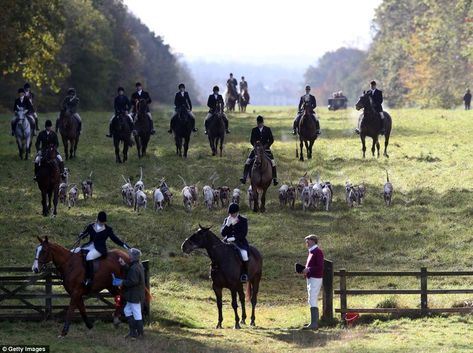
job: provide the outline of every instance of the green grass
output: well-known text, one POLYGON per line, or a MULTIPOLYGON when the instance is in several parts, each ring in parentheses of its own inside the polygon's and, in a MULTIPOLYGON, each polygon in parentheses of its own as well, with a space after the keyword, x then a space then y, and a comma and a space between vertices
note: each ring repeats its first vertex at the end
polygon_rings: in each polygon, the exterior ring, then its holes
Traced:
MULTIPOLYGON (((362 270, 418 270, 422 265, 432 270, 466 270, 471 266, 473 180, 470 136, 473 125, 470 112, 437 110, 390 110, 393 120, 393 132, 389 149, 390 159, 362 158, 359 138, 352 133, 357 117, 356 111, 331 112, 320 109, 323 136, 315 144, 314 160, 301 163, 295 157, 296 142, 291 133, 293 109, 252 106, 248 114, 232 114, 223 158, 212 157, 202 129, 205 110, 196 111, 199 133, 191 138, 189 159, 176 159, 172 138, 166 133, 170 110, 155 111, 154 118, 159 133, 152 138, 148 157, 138 161, 134 148, 126 165, 116 165, 111 140, 105 137, 110 113, 83 112, 84 129, 76 160, 65 163, 72 171, 72 183, 84 179, 92 169, 96 196, 90 201, 80 199, 78 207, 69 210, 60 205, 57 218, 42 218, 39 192, 32 180, 32 163, 18 160, 14 139, 6 136, 0 141, 0 159, 3 169, 0 175, 0 228, 2 239, 2 265, 28 265, 32 262, 36 235, 46 235, 65 246, 71 246, 79 232, 102 208, 109 213, 109 222, 123 239, 144 250, 144 257, 151 261, 153 296, 151 324, 147 327, 148 339, 138 347, 122 341, 123 328, 115 332, 108 323, 99 324, 90 334, 80 323, 72 326, 70 336, 64 341, 56 341, 61 323, 0 323, 0 343, 49 343, 54 351, 94 351, 259 352, 325 351, 344 352, 466 351, 471 341, 471 318, 458 316, 414 320, 402 319, 385 322, 383 318, 351 329, 325 328, 314 334, 296 331, 308 318, 304 281, 292 273, 292 263, 306 259, 303 237, 310 233, 318 234, 326 257, 334 261, 335 269, 362 270), (209 259, 198 253, 186 257, 180 253, 180 244, 201 223, 218 229, 225 215, 225 210, 208 212, 201 203, 191 214, 185 211, 180 199, 181 175, 189 183, 199 182, 200 190, 214 171, 220 176, 216 183, 236 187, 249 149, 249 134, 257 114, 263 114, 276 139, 273 149, 278 165, 280 182, 296 182, 307 170, 313 177, 317 171, 335 186, 334 206, 330 212, 303 212, 298 201, 295 210, 279 208, 276 188, 270 187, 266 214, 253 214, 244 203, 241 212, 249 217, 249 241, 260 249, 264 257, 264 271, 257 314, 257 329, 231 330, 233 315, 229 303, 229 293, 225 292, 224 331, 212 330, 216 322, 216 307, 208 276, 209 259), (166 177, 175 196, 172 207, 156 214, 151 208, 138 214, 123 205, 120 196, 121 174, 137 177, 143 166, 145 186, 149 193, 161 177, 166 177), (356 183, 365 182, 367 193, 364 206, 348 210, 344 200, 344 185, 347 178, 356 183), (384 207, 381 193, 387 169, 395 190, 392 208, 384 207)), ((357 278, 349 281, 349 288, 419 288, 418 280, 405 278, 357 278)), ((416 307, 420 301, 417 296, 381 296, 349 297, 349 306, 374 307, 389 300, 401 307, 416 307)), ((430 288, 465 288, 473 284, 468 278, 440 278, 429 282, 430 288)), ((429 296, 430 307, 450 307, 457 301, 471 298, 465 295, 429 296)), ((9 116, 2 115, 0 131, 8 132, 9 116)), ((56 114, 41 114, 41 124, 56 114)))

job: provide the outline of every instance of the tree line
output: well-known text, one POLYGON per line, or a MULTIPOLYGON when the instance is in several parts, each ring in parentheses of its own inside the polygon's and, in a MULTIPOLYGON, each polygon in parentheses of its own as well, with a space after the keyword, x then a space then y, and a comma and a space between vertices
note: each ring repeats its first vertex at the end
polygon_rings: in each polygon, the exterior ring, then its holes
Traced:
POLYGON ((308 68, 305 75, 306 81, 314 85, 324 97, 337 90, 345 90, 352 103, 363 90, 367 88, 370 80, 375 79, 384 93, 386 103, 392 107, 401 107, 410 106, 451 108, 460 105, 466 88, 473 86, 473 0, 459 0, 454 2, 446 0, 384 0, 376 10, 373 21, 374 39, 366 53, 355 49, 344 48, 325 54, 316 65, 308 68))
POLYGON ((4 77, 0 82, 0 106, 10 109, 19 87, 28 82, 36 96, 35 102, 41 111, 56 111, 68 87, 74 87, 81 100, 81 109, 110 109, 118 86, 124 86, 127 94, 131 96, 135 82, 140 81, 150 93, 154 101, 165 103, 172 103, 179 82, 184 82, 191 91, 194 87, 194 82, 186 67, 181 63, 161 37, 154 33, 137 18, 131 14, 121 0, 41 0, 37 1, 21 0, 3 0, 0 21, 0 32, 2 36, 0 43, 0 69, 4 77))

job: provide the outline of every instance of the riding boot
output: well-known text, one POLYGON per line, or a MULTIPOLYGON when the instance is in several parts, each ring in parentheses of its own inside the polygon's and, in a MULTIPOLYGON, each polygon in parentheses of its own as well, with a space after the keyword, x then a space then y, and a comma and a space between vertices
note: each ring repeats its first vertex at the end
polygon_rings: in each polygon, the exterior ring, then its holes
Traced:
POLYGON ((321 134, 320 125, 320 124, 319 120, 314 118, 315 119, 316 127, 316 134, 319 135, 321 134))
POLYGON ((173 128, 173 121, 174 117, 173 117, 170 122, 168 133, 171 134, 172 134, 173 128))
POLYGON ((297 135, 298 133, 299 119, 298 117, 294 120, 293 125, 293 135, 297 135))
POLYGON ((381 120, 381 129, 380 133, 381 135, 385 135, 386 129, 386 119, 384 118, 382 119, 381 120))
POLYGON ((136 320, 135 322, 133 315, 126 317, 129 327, 129 331, 127 335, 125 337, 126 339, 131 338, 136 338, 137 334, 136 329, 136 320))
MULTIPOLYGON (((35 126, 35 130, 38 131, 39 131, 39 125, 38 118, 35 114, 34 118, 35 126)), ((35 133, 34 135, 36 135, 35 133)))
POLYGON ((58 164, 60 171, 61 175, 64 177, 66 176, 64 172, 65 166, 64 168, 64 163, 63 161, 59 161, 58 164))
POLYGON ((246 184, 246 181, 249 173, 250 167, 250 165, 249 164, 245 164, 244 169, 244 170, 242 178, 240 178, 240 182, 243 184, 246 184))
POLYGON ((82 134, 81 133, 82 125, 82 121, 80 120, 78 120, 78 135, 82 134))
POLYGON ((150 125, 151 129, 150 134, 153 135, 155 134, 154 123, 152 119, 148 116, 149 117, 150 125))
POLYGON ((12 121, 11 124, 11 135, 14 136, 15 136, 16 125, 17 123, 16 124, 16 119, 12 121))
POLYGON ((303 330, 317 330, 318 328, 318 326, 319 312, 317 307, 312 307, 310 308, 311 316, 311 322, 309 325, 305 325, 303 328, 303 330))
POLYGON ((207 135, 208 133, 208 120, 207 118, 204 122, 204 130, 205 128, 204 134, 207 135))
POLYGON ((105 136, 111 138, 113 137, 112 126, 112 122, 110 122, 109 127, 109 134, 108 134, 105 136))
POLYGON ((143 320, 137 320, 135 321, 136 333, 138 338, 143 338, 144 336, 144 325, 143 320))
POLYGON ((189 118, 191 122, 192 131, 195 132, 199 131, 195 128, 195 119, 190 116, 189 117, 189 118))
POLYGON ((59 119, 56 119, 55 128, 55 132, 58 133, 59 127, 59 119))
POLYGON ((278 185, 277 174, 276 166, 272 166, 272 170, 273 184, 274 186, 278 185))
POLYGON ((242 264, 242 272, 240 280, 242 283, 246 283, 248 280, 248 261, 243 261, 242 264))
POLYGON ((37 181, 37 179, 39 168, 39 163, 36 163, 35 161, 34 166, 34 176, 33 180, 36 181, 37 181))
POLYGON ((228 135, 230 132, 228 127, 229 123, 228 124, 228 120, 224 115, 223 121, 224 119, 225 130, 228 135))
POLYGON ((86 259, 85 264, 86 274, 84 282, 84 285, 87 287, 91 287, 93 278, 93 260, 87 261, 86 259))

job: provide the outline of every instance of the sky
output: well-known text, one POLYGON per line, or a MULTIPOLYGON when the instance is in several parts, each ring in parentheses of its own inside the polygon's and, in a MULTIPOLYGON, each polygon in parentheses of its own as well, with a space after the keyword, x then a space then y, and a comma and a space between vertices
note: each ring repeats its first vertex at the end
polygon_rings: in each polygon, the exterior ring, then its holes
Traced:
POLYGON ((139 18, 153 31, 164 39, 165 43, 170 45, 174 53, 182 55, 187 62, 199 60, 228 62, 235 61, 259 64, 269 63, 279 65, 307 65, 312 64, 327 51, 332 51, 344 46, 366 49, 372 38, 371 22, 376 8, 383 0, 235 0, 231 1, 225 0, 124 0, 130 11, 139 18))

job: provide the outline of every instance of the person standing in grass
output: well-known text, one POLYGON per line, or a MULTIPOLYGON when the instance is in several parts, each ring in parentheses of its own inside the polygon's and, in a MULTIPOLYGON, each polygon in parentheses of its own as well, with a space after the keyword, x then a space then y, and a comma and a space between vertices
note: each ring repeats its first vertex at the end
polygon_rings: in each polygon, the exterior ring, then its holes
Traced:
POLYGON ((470 91, 470 89, 467 89, 463 98, 465 107, 465 110, 470 110, 470 106, 472 97, 472 95, 470 91))
POLYGON ((324 255, 318 244, 318 239, 316 235, 312 234, 305 237, 305 242, 309 252, 305 267, 301 265, 296 265, 296 271, 302 274, 306 278, 308 295, 308 302, 310 306, 311 320, 310 324, 304 325, 303 329, 309 329, 314 330, 318 329, 319 312, 318 307, 318 297, 322 285, 324 268, 324 255))

